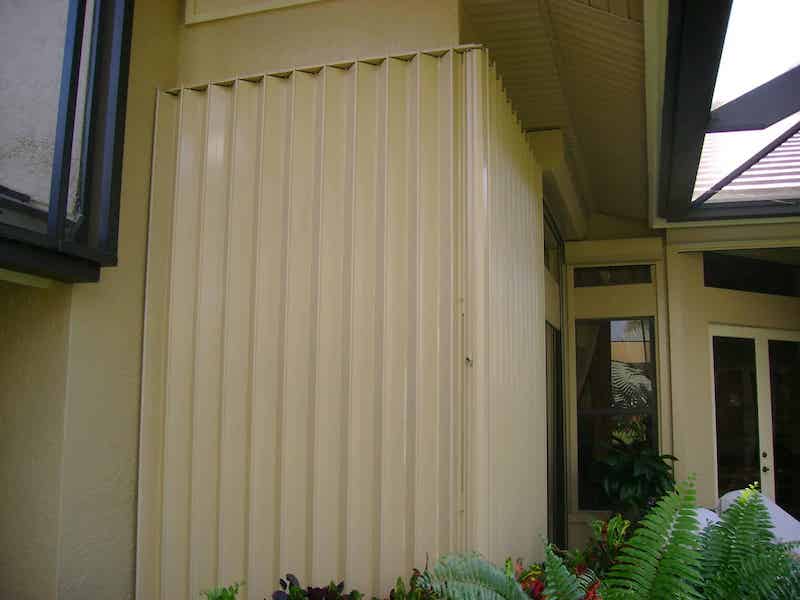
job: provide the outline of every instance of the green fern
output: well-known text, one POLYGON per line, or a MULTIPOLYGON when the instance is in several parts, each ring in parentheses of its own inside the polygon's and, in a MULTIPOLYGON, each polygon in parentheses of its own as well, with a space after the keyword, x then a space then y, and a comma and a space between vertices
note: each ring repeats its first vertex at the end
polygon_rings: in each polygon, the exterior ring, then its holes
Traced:
POLYGON ((429 590, 439 597, 451 600, 529 600, 517 581, 475 553, 453 554, 442 557, 431 570, 424 573, 420 579, 420 587, 429 590))
POLYGON ((720 600, 737 597, 759 599, 786 598, 796 598, 800 596, 800 570, 785 545, 777 544, 772 533, 770 516, 757 490, 751 486, 723 513, 719 522, 708 527, 700 537, 700 545, 703 559, 701 571, 704 581, 704 596, 710 600, 720 600))
POLYGON ((544 566, 546 586, 543 594, 549 599, 558 600, 583 600, 588 586, 592 584, 591 576, 581 579, 569 571, 561 558, 554 553, 552 548, 549 544, 545 549, 545 562, 544 566))
POLYGON ((697 591, 701 585, 700 560, 698 545, 694 486, 690 482, 665 495, 640 523, 640 528, 635 532, 625 548, 621 550, 617 564, 611 569, 603 590, 603 598, 610 600, 634 597, 638 600, 687 599, 703 598, 697 591))

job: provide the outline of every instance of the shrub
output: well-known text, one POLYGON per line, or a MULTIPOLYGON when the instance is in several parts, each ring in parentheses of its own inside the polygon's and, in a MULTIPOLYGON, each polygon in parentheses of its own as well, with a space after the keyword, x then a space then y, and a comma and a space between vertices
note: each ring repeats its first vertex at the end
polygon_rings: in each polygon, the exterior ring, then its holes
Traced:
MULTIPOLYGON (((629 538, 630 522, 618 517, 595 523, 593 540, 583 553, 560 553, 550 545, 546 546, 544 563, 526 568, 519 562, 506 561, 504 571, 474 553, 447 555, 422 573, 415 571, 408 583, 399 578, 388 600, 638 600, 723 600, 732 599, 773 600, 795 600, 800 597, 800 564, 791 554, 793 545, 775 543, 768 512, 755 488, 746 490, 724 514, 719 522, 698 533, 694 485, 690 481, 665 494, 647 514, 629 538), (591 568, 588 560, 574 562, 577 555, 592 557, 591 568)), ((362 594, 355 589, 345 595, 343 582, 319 588, 303 588, 294 575, 287 575, 272 600, 361 600, 362 594)), ((235 600, 240 583, 227 588, 217 588, 204 593, 208 600, 235 600)))
POLYGON ((420 585, 430 593, 442 598, 465 600, 528 600, 527 596, 513 576, 501 570, 475 553, 453 554, 442 557, 431 570, 422 574, 420 585))
POLYGON ((602 595, 606 600, 680 598, 719 600, 731 598, 766 599, 792 599, 800 597, 800 565, 792 558, 789 546, 775 543, 768 513, 757 491, 751 487, 722 516, 721 521, 698 534, 694 489, 690 482, 664 497, 642 522, 642 527, 634 533, 628 545, 622 550, 619 563, 612 568, 603 588, 602 595))
POLYGON ((630 534, 631 522, 620 515, 615 515, 607 521, 597 520, 592 523, 592 534, 586 548, 568 551, 556 551, 563 557, 566 564, 573 572, 579 574, 586 570, 592 570, 599 578, 605 576, 609 569, 617 562, 618 556, 628 539, 630 534))
POLYGON ((620 512, 631 521, 638 521, 655 503, 658 499, 674 488, 673 465, 677 458, 668 454, 660 454, 650 446, 646 440, 634 440, 629 442, 614 436, 607 457, 602 461, 606 472, 603 482, 603 489, 614 509, 620 512))
POLYGON ((521 600, 526 592, 530 598, 553 600, 691 600, 725 600, 739 598, 753 600, 795 600, 800 597, 800 564, 791 555, 792 546, 775 542, 768 513, 757 491, 751 487, 722 516, 721 521, 698 533, 694 487, 691 480, 662 497, 645 517, 628 541, 619 541, 617 559, 601 581, 591 569, 571 569, 551 546, 546 547, 544 564, 524 570, 518 562, 515 566, 508 560, 505 573, 476 555, 450 555, 435 565, 431 575, 423 575, 425 583, 438 595, 449 600, 521 600))
POLYGON ((227 587, 216 587, 201 593, 208 600, 236 600, 236 599, 241 588, 244 584, 240 582, 239 583, 235 583, 227 587))
POLYGON ((344 592, 344 582, 337 583, 331 582, 328 586, 322 587, 310 587, 303 588, 295 575, 291 574, 287 574, 285 578, 279 579, 280 589, 276 591, 272 594, 272 600, 360 600, 364 596, 357 590, 353 590, 346 594, 344 592))

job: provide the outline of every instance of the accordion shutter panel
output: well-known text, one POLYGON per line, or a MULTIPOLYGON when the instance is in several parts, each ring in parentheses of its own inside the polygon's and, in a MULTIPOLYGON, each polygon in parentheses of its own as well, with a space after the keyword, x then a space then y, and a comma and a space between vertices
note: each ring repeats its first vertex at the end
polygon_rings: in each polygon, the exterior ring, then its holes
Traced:
POLYGON ((474 267, 468 252, 471 168, 469 134, 509 150, 478 168, 494 173, 499 164, 521 155, 491 197, 500 204, 513 200, 495 219, 485 245, 510 233, 508 244, 486 252, 498 272, 476 291, 487 296, 490 284, 514 299, 485 303, 486 319, 525 318, 504 355, 505 338, 483 340, 496 361, 475 361, 509 409, 525 405, 524 419, 539 406, 520 399, 539 392, 521 370, 545 339, 535 330, 539 304, 529 302, 533 284, 517 276, 543 267, 527 244, 541 238, 541 196, 534 196, 535 167, 507 102, 496 110, 509 113, 483 134, 470 134, 471 80, 493 77, 482 49, 460 49, 357 61, 159 93, 152 181, 143 384, 137 593, 145 598, 189 598, 218 583, 245 580, 247 598, 267 597, 287 570, 314 585, 341 579, 367 593, 386 593, 397 576, 441 554, 471 545, 497 553, 507 537, 522 536, 502 513, 543 512, 512 489, 464 488, 478 468, 481 480, 506 485, 517 461, 518 438, 504 440, 503 426, 518 437, 522 425, 496 420, 481 425, 471 410, 489 411, 487 394, 465 404, 472 381, 465 364, 466 340, 476 321, 469 309, 467 282, 474 267), (480 441, 481 462, 469 457, 483 426, 494 432, 492 442, 480 441), (476 512, 471 499, 477 489, 491 508, 486 514, 476 512), (474 532, 495 531, 491 547, 474 532), (509 373, 499 363, 516 356, 509 373), (500 268, 509 257, 515 262, 510 272, 500 268))

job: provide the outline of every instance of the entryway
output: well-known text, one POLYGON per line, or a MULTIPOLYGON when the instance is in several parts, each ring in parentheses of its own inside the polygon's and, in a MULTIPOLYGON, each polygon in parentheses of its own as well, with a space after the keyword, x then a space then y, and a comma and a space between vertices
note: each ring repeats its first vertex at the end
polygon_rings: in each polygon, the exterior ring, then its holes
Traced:
POLYGON ((712 325, 710 330, 713 356, 713 391, 716 429, 717 481, 719 495, 758 482, 765 493, 796 518, 800 518, 800 469, 796 468, 800 455, 800 437, 793 434, 800 428, 800 332, 720 325, 712 325))

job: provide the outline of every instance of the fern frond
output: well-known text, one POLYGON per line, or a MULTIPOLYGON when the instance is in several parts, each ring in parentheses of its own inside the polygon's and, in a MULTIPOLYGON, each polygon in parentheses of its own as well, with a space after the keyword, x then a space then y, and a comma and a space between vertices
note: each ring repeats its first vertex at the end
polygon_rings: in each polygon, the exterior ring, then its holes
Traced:
POLYGON ((790 554, 792 545, 776 544, 769 513, 758 491, 752 487, 743 492, 737 500, 723 513, 719 522, 707 528, 701 537, 702 567, 701 571, 705 582, 704 593, 709 600, 720 600, 735 597, 763 599, 800 597, 800 568, 790 554))
POLYGON ((446 555, 439 560, 430 571, 425 572, 420 579, 420 586, 443 598, 450 600, 529 600, 517 581, 476 553, 446 555))
POLYGON ((553 552, 552 548, 549 544, 545 549, 545 576, 546 586, 544 592, 545 597, 555 600, 583 600, 587 586, 586 581, 582 581, 568 570, 562 559, 553 552))
POLYGON ((611 600, 619 598, 635 598, 639 600, 675 598, 701 599, 698 588, 702 585, 698 544, 694 486, 689 483, 664 496, 642 521, 639 528, 621 551, 618 562, 610 571, 604 590, 604 598, 611 600))
POLYGON ((646 407, 650 401, 652 390, 652 380, 640 369, 627 363, 616 361, 611 361, 611 381, 613 402, 615 407, 635 408, 646 407))

